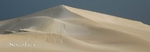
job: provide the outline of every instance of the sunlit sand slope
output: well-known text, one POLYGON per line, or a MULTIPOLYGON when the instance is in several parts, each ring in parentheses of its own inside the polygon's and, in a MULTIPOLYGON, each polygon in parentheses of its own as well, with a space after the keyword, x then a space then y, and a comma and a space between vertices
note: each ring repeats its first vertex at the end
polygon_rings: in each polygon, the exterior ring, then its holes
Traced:
POLYGON ((41 11, 35 13, 20 17, 8 20, 0 21, 0 52, 150 52, 150 26, 142 23, 142 22, 126 19, 125 19, 118 17, 104 14, 90 11, 76 8, 71 7, 63 5, 62 5, 55 7, 41 11))

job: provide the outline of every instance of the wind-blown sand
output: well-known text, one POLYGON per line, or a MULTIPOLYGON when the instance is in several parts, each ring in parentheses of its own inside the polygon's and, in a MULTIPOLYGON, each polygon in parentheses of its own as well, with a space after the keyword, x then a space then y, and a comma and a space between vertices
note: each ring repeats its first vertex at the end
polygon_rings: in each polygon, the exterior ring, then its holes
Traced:
POLYGON ((142 23, 142 22, 126 19, 100 13, 75 8, 63 5, 62 5, 55 7, 41 11, 31 14, 13 19, 8 20, 0 21, 0 52, 150 52, 150 26, 142 23))

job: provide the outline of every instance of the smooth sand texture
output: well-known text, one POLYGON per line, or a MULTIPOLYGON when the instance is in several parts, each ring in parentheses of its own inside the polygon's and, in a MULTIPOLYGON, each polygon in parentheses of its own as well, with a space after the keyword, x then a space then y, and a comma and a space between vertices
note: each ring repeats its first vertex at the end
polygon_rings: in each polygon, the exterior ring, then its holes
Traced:
POLYGON ((13 19, 2 21, 0 21, 0 52, 150 52, 150 26, 142 23, 142 22, 126 19, 121 18, 104 14, 99 13, 71 7, 63 5, 61 5, 56 7, 55 7, 41 11, 28 15, 20 17, 13 19), (6 30, 9 30, 10 32, 9 34, 6 30), (4 33, 5 30, 5 35, 4 33))

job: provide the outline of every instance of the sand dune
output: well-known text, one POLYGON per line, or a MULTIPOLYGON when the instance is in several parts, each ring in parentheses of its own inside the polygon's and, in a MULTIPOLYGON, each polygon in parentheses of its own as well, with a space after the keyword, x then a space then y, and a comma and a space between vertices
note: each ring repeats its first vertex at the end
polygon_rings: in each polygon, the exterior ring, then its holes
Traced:
POLYGON ((150 52, 150 26, 138 21, 131 20, 118 17, 100 13, 71 7, 63 5, 62 5, 55 7, 41 11, 31 14, 16 18, 8 20, 0 21, 0 52, 150 52))

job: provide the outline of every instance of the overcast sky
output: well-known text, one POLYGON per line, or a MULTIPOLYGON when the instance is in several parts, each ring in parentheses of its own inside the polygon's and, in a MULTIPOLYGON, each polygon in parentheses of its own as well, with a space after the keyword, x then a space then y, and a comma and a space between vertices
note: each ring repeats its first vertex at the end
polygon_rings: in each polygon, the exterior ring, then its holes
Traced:
POLYGON ((80 8, 93 11, 104 13, 112 15, 121 17, 135 20, 145 22, 143 23, 150 24, 150 0, 0 0, 0 20, 3 20, 17 17, 29 14, 42 10, 56 6, 63 4, 66 5, 78 8, 80 8))

